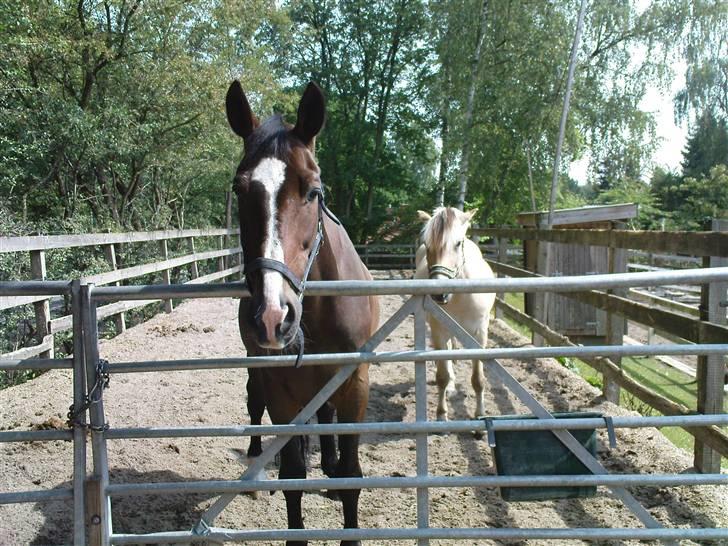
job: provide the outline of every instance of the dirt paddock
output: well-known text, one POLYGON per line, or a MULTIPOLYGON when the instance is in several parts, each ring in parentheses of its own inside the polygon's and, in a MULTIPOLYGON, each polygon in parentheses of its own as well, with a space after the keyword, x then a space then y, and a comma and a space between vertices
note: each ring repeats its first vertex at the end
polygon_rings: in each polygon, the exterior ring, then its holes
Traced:
MULTIPOLYGON (((246 371, 239 370, 115 375, 105 395, 106 415, 112 427, 146 426, 223 425, 248 423, 245 407, 246 371)), ((641 526, 628 510, 603 487, 596 498, 524 503, 502 501, 496 489, 433 489, 431 493, 430 524, 434 527, 618 527, 641 526)), ((159 315, 113 339, 101 342, 101 356, 111 361, 238 356, 245 353, 237 331, 235 300, 188 300, 169 315, 159 315)), ((159 482, 210 479, 235 479, 245 468, 245 438, 135 440, 109 441, 110 482, 159 482)), ((628 411, 603 401, 598 391, 554 360, 546 359, 531 362, 503 361, 508 370, 548 408, 554 411, 594 410, 613 415, 631 415, 628 411)), ((0 491, 9 491, 70 486, 73 448, 69 442, 0 444, 0 491)), ((0 430, 62 425, 73 393, 68 371, 52 371, 26 384, 0 391, 0 430)), ((728 527, 728 487, 703 486, 676 488, 638 487, 631 490, 658 520, 668 526, 728 527)), ((189 529, 213 499, 204 495, 170 495, 120 498, 113 501, 113 522, 115 532, 147 532, 189 529)), ((674 447, 656 428, 617 431, 617 449, 600 448, 599 458, 614 473, 679 473, 691 468, 691 455, 674 447)), ((71 543, 72 508, 70 503, 0 505, 0 545, 39 545, 71 543)), ((368 421, 414 421, 414 369, 411 363, 372 366, 368 421)), ((430 437, 430 473, 438 476, 485 475, 495 472, 487 443, 468 434, 434 435, 430 437)), ((398 436, 363 435, 359 454, 365 476, 414 476, 415 439, 398 436)), ((415 490, 364 490, 359 501, 361 527, 416 527, 415 490)), ((286 527, 284 495, 277 493, 256 499, 241 495, 220 515, 215 524, 232 528, 286 527)), ((306 526, 339 528, 342 522, 341 505, 319 494, 305 494, 303 504, 306 526)), ((489 374, 486 398, 488 411, 494 415, 526 412, 525 408, 489 374)), ((458 389, 450 401, 455 417, 469 417, 475 408, 469 379, 470 365, 457 365, 458 389)), ((528 342, 499 321, 491 321, 490 345, 521 346, 528 342)), ((410 317, 386 341, 379 350, 411 348, 414 327, 410 317)), ((434 366, 428 367, 429 417, 435 417, 434 366)), ((383 318, 390 316, 404 300, 394 296, 382 298, 383 318)), ((317 446, 312 442, 308 476, 319 477, 317 446)), ((557 544, 561 541, 531 541, 527 544, 557 544)), ((415 541, 389 541, 385 544, 411 544, 415 541)), ((267 474, 277 475, 272 464, 267 474)))

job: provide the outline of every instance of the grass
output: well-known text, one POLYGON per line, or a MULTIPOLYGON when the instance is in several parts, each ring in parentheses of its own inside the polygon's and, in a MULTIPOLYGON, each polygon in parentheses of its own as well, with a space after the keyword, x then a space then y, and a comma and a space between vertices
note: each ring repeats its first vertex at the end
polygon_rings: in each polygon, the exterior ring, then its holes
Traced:
MULTIPOLYGON (((694 378, 652 357, 624 357, 622 361, 622 367, 632 378, 659 394, 692 410, 697 409, 697 384, 694 378)), ((592 385, 601 389, 603 384, 602 376, 586 363, 578 359, 566 358, 558 358, 559 362, 579 375, 592 385)), ((680 427, 667 427, 660 430, 675 446, 692 453, 694 445, 694 437, 680 427)), ((622 388, 620 400, 621 406, 644 415, 659 415, 661 414, 622 388)), ((524 311, 524 299, 522 294, 507 293, 506 302, 520 310, 524 311)), ((530 337, 532 333, 530 329, 510 319, 506 319, 507 324, 522 335, 530 337)), ((722 466, 728 469, 728 458, 722 458, 722 466)))

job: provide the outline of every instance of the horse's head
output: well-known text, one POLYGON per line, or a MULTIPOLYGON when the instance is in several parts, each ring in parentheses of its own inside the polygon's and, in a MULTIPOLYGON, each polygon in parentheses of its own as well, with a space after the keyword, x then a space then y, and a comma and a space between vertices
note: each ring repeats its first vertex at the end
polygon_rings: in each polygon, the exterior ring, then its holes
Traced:
MULTIPOLYGON (((464 264, 464 245, 468 228, 476 210, 464 212, 452 207, 438 207, 431 215, 423 211, 418 211, 419 218, 425 222, 422 232, 422 239, 426 249, 426 257, 430 279, 454 279, 460 277, 464 264)), ((452 294, 440 294, 432 296, 438 303, 445 304, 450 301, 452 294)))
POLYGON ((319 231, 321 188, 320 171, 314 158, 315 137, 324 124, 325 104, 321 90, 314 83, 309 83, 298 106, 298 115, 295 127, 284 123, 280 116, 273 116, 261 124, 254 115, 239 82, 234 80, 226 94, 226 116, 233 131, 244 139, 244 156, 235 174, 234 187, 238 197, 239 217, 247 280, 252 299, 249 316, 243 318, 256 332, 258 345, 263 348, 282 349, 296 339, 302 311, 296 280, 304 279, 311 249, 319 231))

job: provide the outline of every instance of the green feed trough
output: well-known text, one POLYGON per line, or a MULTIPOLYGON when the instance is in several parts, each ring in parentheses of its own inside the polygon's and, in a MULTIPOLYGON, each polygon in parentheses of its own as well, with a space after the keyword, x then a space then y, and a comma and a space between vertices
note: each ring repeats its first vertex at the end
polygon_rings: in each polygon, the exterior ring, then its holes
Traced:
MULTIPOLYGON (((523 476, 528 475, 574 475, 591 473, 551 431, 517 431, 494 431, 496 445, 492 449, 496 470, 499 475, 523 476)), ((596 486, 564 486, 560 487, 501 487, 500 491, 502 498, 507 501, 536 501, 557 499, 590 497, 596 495, 596 486)), ((594 429, 581 429, 569 431, 592 455, 596 455, 596 434, 594 429)), ((571 412, 569 413, 554 413, 553 416, 558 419, 603 417, 599 412, 571 412)), ((492 416, 491 421, 519 419, 535 419, 533 415, 492 416)))

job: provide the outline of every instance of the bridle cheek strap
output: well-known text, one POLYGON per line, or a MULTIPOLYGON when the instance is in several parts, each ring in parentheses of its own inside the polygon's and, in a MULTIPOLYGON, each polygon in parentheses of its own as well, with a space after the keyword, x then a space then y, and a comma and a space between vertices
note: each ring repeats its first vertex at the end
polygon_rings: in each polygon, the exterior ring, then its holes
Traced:
MULTIPOLYGON (((323 189, 318 188, 311 191, 318 200, 318 213, 317 230, 303 275, 300 280, 284 262, 268 258, 260 257, 253 260, 245 265, 245 275, 261 270, 272 270, 281 274, 287 281, 302 303, 308 277, 315 261, 324 242, 323 221, 323 213, 338 225, 342 224, 324 203, 323 189)), ((304 349, 304 335, 300 324, 297 336, 299 344, 297 357, 294 367, 300 368, 304 349)))

